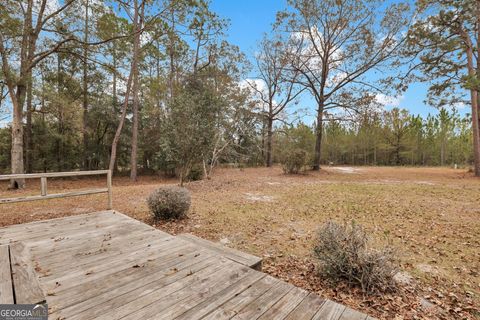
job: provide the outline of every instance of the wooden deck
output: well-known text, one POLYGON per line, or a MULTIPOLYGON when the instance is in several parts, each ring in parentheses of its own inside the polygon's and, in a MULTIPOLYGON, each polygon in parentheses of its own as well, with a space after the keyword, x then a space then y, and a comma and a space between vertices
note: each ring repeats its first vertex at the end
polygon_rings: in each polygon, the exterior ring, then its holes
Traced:
MULTIPOLYGON (((289 319, 372 319, 366 315, 293 286, 242 264, 242 259, 254 263, 251 258, 234 251, 233 258, 219 250, 184 237, 175 237, 114 211, 101 212, 0 228, 0 245, 14 245, 20 241, 29 251, 28 257, 46 297, 50 314, 49 319, 289 319)), ((6 284, 0 283, 0 291, 6 284)))

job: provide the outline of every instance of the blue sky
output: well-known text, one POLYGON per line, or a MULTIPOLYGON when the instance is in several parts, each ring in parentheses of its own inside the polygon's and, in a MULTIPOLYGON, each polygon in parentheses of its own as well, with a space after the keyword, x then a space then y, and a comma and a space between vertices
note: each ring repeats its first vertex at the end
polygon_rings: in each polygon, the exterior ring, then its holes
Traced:
MULTIPOLYGON (((241 50, 251 58, 255 50, 256 45, 264 33, 268 33, 271 29, 272 24, 275 20, 276 12, 286 8, 286 0, 212 0, 212 9, 221 16, 230 20, 230 27, 227 31, 228 41, 239 46, 241 50)), ((407 109, 413 113, 425 116, 429 113, 435 113, 438 111, 433 107, 425 105, 423 101, 426 99, 426 93, 428 88, 428 84, 422 83, 416 83, 411 85, 407 91, 401 96, 399 107, 407 109)), ((303 99, 301 103, 310 108, 313 107, 311 99, 303 99)), ((468 112, 468 108, 460 110, 461 114, 468 112)))

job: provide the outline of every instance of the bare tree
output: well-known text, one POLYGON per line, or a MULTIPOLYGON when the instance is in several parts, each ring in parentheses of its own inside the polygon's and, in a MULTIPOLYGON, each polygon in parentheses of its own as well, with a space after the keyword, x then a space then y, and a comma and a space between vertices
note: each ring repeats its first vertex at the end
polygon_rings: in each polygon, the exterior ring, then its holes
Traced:
MULTIPOLYGON (((143 0, 139 6, 138 0, 134 0, 133 5, 134 9, 134 13, 132 18, 134 34, 133 35, 133 56, 132 56, 130 73, 127 82, 126 92, 119 124, 118 124, 112 144, 110 157, 109 170, 114 170, 116 160, 117 148, 120 137, 125 121, 127 113, 130 96, 132 93, 134 102, 134 123, 137 121, 136 127, 134 126, 133 136, 138 135, 138 65, 140 52, 140 38, 143 30, 142 27, 145 2, 143 0), (132 89, 132 82, 134 83, 133 90, 132 89)), ((133 152, 133 146, 134 142, 132 140, 132 159, 131 178, 136 181, 136 148, 133 152)))
POLYGON ((265 152, 265 165, 268 167, 272 166, 273 159, 272 155, 273 125, 275 120, 278 120, 279 115, 299 96, 304 89, 298 86, 297 80, 299 72, 288 67, 289 63, 287 52, 284 42, 279 38, 270 39, 264 38, 260 44, 260 49, 256 57, 256 67, 258 75, 255 79, 261 81, 248 81, 249 86, 252 88, 262 105, 264 119, 266 120, 266 126, 267 136, 265 152))
POLYGON ((401 3, 388 6, 382 14, 378 11, 384 1, 350 0, 289 0, 290 9, 278 14, 277 27, 290 36, 291 52, 290 62, 293 69, 301 73, 301 77, 298 81, 312 94, 316 102, 316 138, 313 170, 320 170, 320 161, 324 114, 329 110, 341 108, 354 110, 357 103, 368 97, 364 90, 353 90, 353 88, 365 88, 378 92, 382 91, 379 79, 383 75, 377 75, 367 79, 367 74, 371 71, 382 71, 395 62, 404 38, 402 34, 409 25, 409 7, 401 3))

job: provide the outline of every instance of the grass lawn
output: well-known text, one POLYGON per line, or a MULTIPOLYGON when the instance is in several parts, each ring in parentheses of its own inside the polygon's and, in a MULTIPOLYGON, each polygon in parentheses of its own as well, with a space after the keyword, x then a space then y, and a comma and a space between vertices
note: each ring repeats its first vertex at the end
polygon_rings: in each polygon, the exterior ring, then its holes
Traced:
MULTIPOLYGON (((185 186, 192 191, 192 206, 189 218, 181 221, 157 223, 157 227, 172 233, 189 232, 208 239, 219 241, 229 246, 264 257, 264 271, 380 318, 446 318, 473 319, 480 316, 480 181, 464 171, 442 168, 340 167, 326 167, 319 172, 295 176, 283 174, 279 167, 272 168, 218 169, 212 179, 190 183, 185 186), (341 222, 354 220, 367 228, 375 245, 390 243, 396 248, 401 261, 401 269, 413 279, 396 293, 377 296, 363 296, 358 289, 341 286, 333 287, 315 276, 315 267, 311 252, 317 228, 329 218, 341 222)), ((106 207, 106 195, 84 197, 6 205, 0 205, 0 226, 101 210, 106 207)), ((114 178, 114 209, 151 224, 156 224, 150 218, 144 198, 160 184, 173 183, 177 181, 150 176, 141 178, 134 184, 124 177, 114 178)), ((104 179, 49 180, 49 192, 103 186, 104 179)), ((7 184, 0 185, 0 197, 39 193, 39 181, 27 181, 29 187, 24 191, 6 191, 7 184)))

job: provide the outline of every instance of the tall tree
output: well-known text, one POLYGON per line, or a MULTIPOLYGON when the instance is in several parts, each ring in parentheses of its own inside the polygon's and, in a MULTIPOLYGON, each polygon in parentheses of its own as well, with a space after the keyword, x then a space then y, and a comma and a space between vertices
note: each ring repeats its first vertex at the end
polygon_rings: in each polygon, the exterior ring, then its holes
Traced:
POLYGON ((418 9, 421 14, 409 32, 407 54, 418 58, 413 61, 411 70, 421 70, 420 79, 432 82, 429 92, 430 103, 441 107, 465 102, 465 89, 469 92, 471 109, 475 175, 480 177, 480 98, 479 94, 480 86, 480 1, 476 0, 419 0, 418 9))
POLYGON ((290 58, 292 67, 302 74, 301 82, 316 99, 316 140, 313 166, 314 170, 320 170, 320 162, 324 115, 325 112, 340 108, 355 110, 356 106, 368 96, 364 88, 377 91, 382 83, 378 77, 366 77, 370 70, 386 70, 387 67, 396 62, 403 39, 402 33, 409 24, 409 7, 401 2, 384 7, 383 1, 373 0, 289 0, 289 9, 277 15, 277 26, 289 35, 292 48, 290 58))
POLYGON ((89 13, 90 9, 90 5, 89 0, 85 0, 84 5, 85 14, 84 19, 83 56, 83 79, 82 77, 83 95, 82 103, 83 109, 83 123, 82 127, 83 139, 83 167, 86 171, 89 167, 88 154, 88 79, 88 60, 89 48, 88 44, 90 17, 89 13))
POLYGON ((407 141, 410 124, 411 117, 407 110, 395 108, 390 111, 384 111, 384 136, 391 150, 393 158, 393 163, 399 166, 402 162, 403 155, 407 147, 407 141))
POLYGON ((265 37, 261 42, 259 50, 255 57, 256 63, 256 70, 258 75, 254 81, 246 80, 260 101, 262 109, 262 114, 266 121, 266 126, 267 136, 265 152, 265 165, 268 167, 272 166, 273 161, 272 152, 273 127, 274 121, 279 119, 279 115, 300 95, 303 90, 297 83, 298 71, 289 68, 289 61, 286 52, 285 43, 279 38, 269 39, 265 37))
MULTIPOLYGON (((138 71, 138 65, 140 53, 140 41, 142 32, 141 23, 143 18, 140 6, 138 0, 133 0, 133 7, 134 11, 132 19, 133 23, 133 47, 130 71, 127 82, 125 96, 121 116, 112 142, 110 159, 109 170, 113 171, 115 167, 117 152, 117 148, 120 137, 125 121, 127 115, 130 96, 132 95, 132 84, 135 80, 135 76, 138 71)), ((138 86, 136 89, 137 100, 138 98, 138 86)), ((142 7, 145 2, 142 0, 142 7)), ((135 101, 135 93, 133 93, 134 99, 135 101)), ((138 102, 136 102, 137 107, 138 109, 138 102)), ((136 170, 135 172, 135 180, 136 178, 136 170)), ((138 118, 138 112, 136 116, 138 118)))
MULTIPOLYGON (((23 151, 24 147, 23 112, 29 79, 33 68, 41 61, 58 50, 64 43, 74 40, 70 37, 61 37, 44 50, 37 51, 37 43, 41 32, 47 28, 50 23, 75 1, 67 0, 59 7, 47 13, 46 11, 48 0, 35 1, 27 0, 26 2, 6 1, 0 5, 1 16, 0 37, 0 53, 2 60, 2 69, 8 89, 11 102, 13 107, 12 120, 11 173, 24 173, 24 158, 23 151), (14 57, 19 60, 19 67, 11 65, 14 57), (18 30, 22 30, 19 35, 18 30)), ((23 179, 12 179, 10 188, 23 188, 25 183, 23 179)))
POLYGON ((133 80, 132 92, 133 100, 132 109, 133 107, 133 115, 132 119, 133 123, 132 130, 131 155, 131 167, 130 178, 133 182, 137 180, 138 144, 139 116, 139 86, 140 80, 139 78, 140 74, 139 70, 140 50, 140 38, 142 34, 144 20, 145 6, 145 1, 142 1, 139 6, 138 0, 134 0, 134 9, 138 16, 138 21, 135 21, 134 26, 135 33, 134 37, 133 60, 132 64, 133 80))

